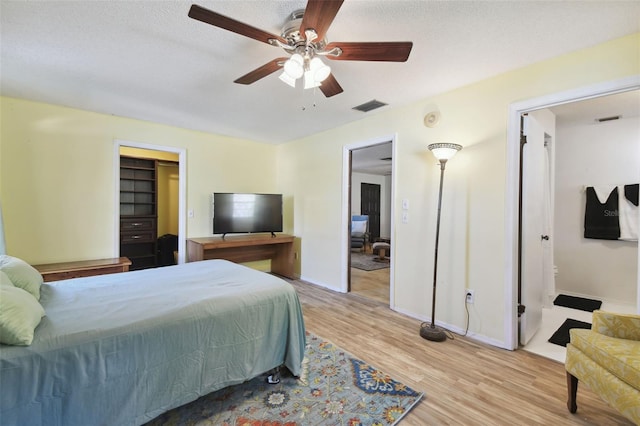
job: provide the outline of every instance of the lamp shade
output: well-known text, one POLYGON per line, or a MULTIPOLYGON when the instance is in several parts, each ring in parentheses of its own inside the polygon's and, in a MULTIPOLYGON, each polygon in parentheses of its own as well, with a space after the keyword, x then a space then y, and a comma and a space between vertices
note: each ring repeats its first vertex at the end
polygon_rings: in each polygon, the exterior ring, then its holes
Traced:
POLYGON ((294 79, 300 78, 304 72, 304 58, 299 54, 296 53, 291 56, 291 58, 285 62, 284 67, 284 72, 290 77, 294 79))
POLYGON ((449 143, 435 143, 428 145, 428 148, 439 161, 446 161, 452 158, 456 153, 462 149, 461 145, 449 143))
POLYGON ((319 57, 314 57, 309 64, 309 69, 313 75, 313 79, 317 82, 321 82, 325 80, 329 75, 331 71, 329 66, 325 65, 319 57))
POLYGON ((304 72, 304 89, 309 89, 320 86, 320 82, 314 79, 312 71, 308 71, 304 72))
POLYGON ((281 75, 280 74, 279 79, 287 84, 292 87, 295 88, 296 84, 296 79, 292 78, 286 71, 283 71, 281 75))

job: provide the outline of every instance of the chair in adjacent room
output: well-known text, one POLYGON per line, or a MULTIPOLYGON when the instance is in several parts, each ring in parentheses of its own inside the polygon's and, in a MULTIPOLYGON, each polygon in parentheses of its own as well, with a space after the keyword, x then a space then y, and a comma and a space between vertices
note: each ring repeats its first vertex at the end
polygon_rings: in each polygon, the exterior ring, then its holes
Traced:
POLYGON ((578 381, 585 383, 590 389, 627 418, 635 423, 640 425, 640 315, 614 313, 594 310, 591 329, 571 329, 565 364, 567 375, 568 396, 567 407, 572 414, 578 410, 576 401, 578 381))
POLYGON ((364 250, 365 245, 368 241, 368 215, 353 215, 351 223, 351 250, 357 249, 360 251, 364 250))

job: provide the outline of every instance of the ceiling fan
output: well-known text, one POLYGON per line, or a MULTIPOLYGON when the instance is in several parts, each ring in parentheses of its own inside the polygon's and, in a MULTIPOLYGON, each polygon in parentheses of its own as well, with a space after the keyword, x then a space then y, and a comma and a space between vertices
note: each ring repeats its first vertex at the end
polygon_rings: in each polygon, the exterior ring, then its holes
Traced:
POLYGON ((344 0, 308 0, 306 8, 292 13, 283 28, 280 36, 262 30, 194 4, 190 8, 188 17, 281 48, 290 56, 277 58, 259 67, 234 81, 239 84, 251 84, 283 68, 280 79, 295 88, 296 79, 304 77, 304 88, 318 87, 327 98, 336 95, 344 91, 327 66, 320 60, 321 56, 331 60, 374 61, 404 62, 408 59, 412 46, 412 42, 327 42, 326 33, 344 0))

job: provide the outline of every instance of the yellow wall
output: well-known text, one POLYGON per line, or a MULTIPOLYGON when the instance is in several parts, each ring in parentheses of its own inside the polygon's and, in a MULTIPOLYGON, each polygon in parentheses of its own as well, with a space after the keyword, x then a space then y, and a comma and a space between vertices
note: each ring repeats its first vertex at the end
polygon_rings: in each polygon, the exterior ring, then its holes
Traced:
POLYGON ((439 167, 427 149, 428 143, 449 142, 462 144, 465 148, 447 165, 443 199, 438 271, 437 320, 464 329, 466 316, 464 309, 464 288, 475 289, 475 303, 471 308, 470 331, 499 346, 506 341, 504 323, 510 320, 510 312, 505 312, 505 221, 506 159, 508 108, 512 103, 597 83, 640 74, 640 34, 636 34, 501 75, 403 107, 389 109, 353 123, 289 143, 278 146, 278 186, 287 199, 291 199, 291 226, 300 244, 302 278, 338 290, 343 273, 341 269, 342 243, 342 156, 344 146, 396 134, 395 173, 393 177, 395 218, 392 224, 395 234, 394 300, 397 310, 422 319, 430 318, 439 167), (435 109, 441 112, 441 120, 436 128, 428 128, 423 125, 424 114, 435 109), (409 223, 403 225, 400 214, 402 199, 410 200, 409 223))
POLYGON ((179 217, 179 168, 177 164, 165 163, 161 162, 158 166, 158 206, 157 229, 159 237, 166 234, 178 235, 179 217))
POLYGON ((475 302, 471 310, 470 331, 496 344, 505 341, 504 324, 511 319, 504 310, 506 146, 507 112, 511 103, 640 73, 640 34, 636 34, 530 66, 402 107, 379 112, 359 121, 283 145, 273 146, 150 123, 9 98, 0 100, 0 195, 4 212, 8 252, 34 263, 107 257, 114 253, 114 138, 187 149, 187 206, 195 211, 195 217, 188 220, 188 237, 211 235, 210 194, 214 191, 283 192, 285 231, 296 235, 296 251, 300 258, 295 268, 307 280, 336 289, 342 280, 341 255, 342 150, 345 145, 397 134, 393 188, 395 212, 401 211, 401 199, 410 199, 410 222, 403 225, 397 213, 393 223, 395 264, 394 271, 396 309, 419 318, 430 317, 431 283, 439 168, 425 147, 432 142, 457 142, 466 147, 447 165, 441 234, 437 319, 464 329, 464 287, 475 289, 475 302), (423 125, 423 116, 436 108, 443 115, 437 127, 430 129, 423 125))
POLYGON ((4 97, 0 101, 0 149, 2 153, 0 167, 0 188, 8 253, 32 263, 40 263, 112 257, 117 247, 115 224, 117 217, 115 171, 115 139, 186 149, 187 181, 187 209, 194 209, 195 217, 187 219, 187 238, 212 235, 211 214, 211 193, 215 191, 275 192, 275 146, 119 117, 4 97))
POLYGON ((170 152, 147 149, 138 148, 126 146, 121 146, 119 150, 120 154, 126 156, 142 158, 149 158, 158 159, 177 162, 179 161, 179 155, 175 153, 170 152))

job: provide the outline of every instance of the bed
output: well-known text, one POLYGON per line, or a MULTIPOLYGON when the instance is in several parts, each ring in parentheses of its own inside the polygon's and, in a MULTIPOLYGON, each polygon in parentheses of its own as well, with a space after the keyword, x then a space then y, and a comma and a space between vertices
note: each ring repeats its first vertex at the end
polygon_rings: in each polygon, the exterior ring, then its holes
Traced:
POLYGON ((0 423, 28 425, 140 425, 171 409, 218 389, 245 381, 282 365, 298 377, 304 353, 305 331, 301 308, 295 291, 290 284, 274 276, 223 260, 210 260, 154 269, 44 283, 40 289, 40 302, 46 313, 35 330, 32 344, 28 346, 0 345, 0 423))

